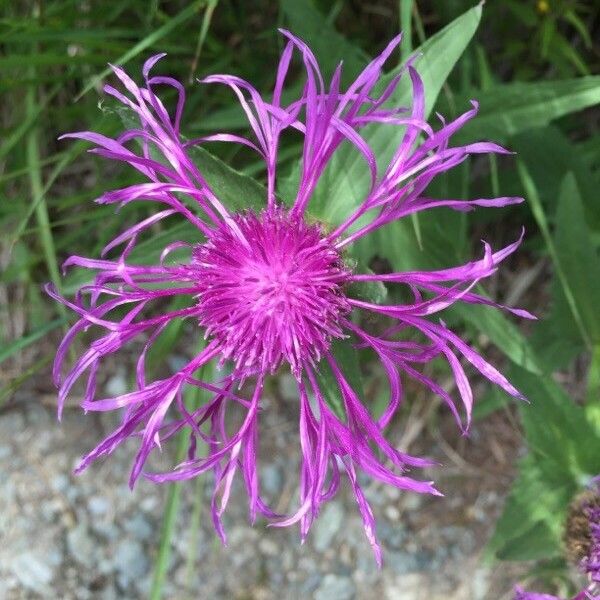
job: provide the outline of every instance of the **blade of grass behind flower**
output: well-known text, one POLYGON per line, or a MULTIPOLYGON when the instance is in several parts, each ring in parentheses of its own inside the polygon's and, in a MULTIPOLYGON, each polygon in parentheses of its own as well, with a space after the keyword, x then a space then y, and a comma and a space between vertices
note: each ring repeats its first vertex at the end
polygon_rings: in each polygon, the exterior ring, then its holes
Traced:
MULTIPOLYGON (((185 576, 186 588, 192 591, 192 579, 194 567, 197 556, 197 542, 204 492, 205 480, 205 476, 203 475, 196 478, 193 489, 194 498, 189 528, 189 539, 186 559, 185 576)), ((212 381, 214 377, 214 365, 210 363, 201 367, 199 378, 208 381, 212 381)), ((208 400, 209 396, 208 390, 196 389, 199 405, 208 400)))
POLYGON ((558 255, 543 206, 540 200, 536 185, 527 168, 522 160, 517 160, 517 170, 520 178, 533 214, 544 239, 547 249, 556 270, 556 273, 563 288, 564 293, 582 338, 589 349, 592 345, 585 327, 572 290, 566 275, 559 260, 558 255))
MULTIPOLYGON (((123 65, 172 31, 176 27, 192 16, 205 4, 205 0, 198 0, 191 4, 163 25, 141 40, 128 51, 116 59, 114 62, 119 65, 123 65)), ((111 68, 106 68, 98 75, 91 80, 76 97, 75 101, 79 100, 88 92, 101 82, 111 72, 111 68)))
POLYGON ((0 352, 0 364, 12 356, 19 351, 26 348, 41 338, 54 329, 66 323, 66 318, 58 318, 37 329, 29 334, 18 339, 4 347, 0 352))
MULTIPOLYGON (((27 135, 26 142, 26 160, 29 171, 29 180, 36 219, 39 227, 40 237, 44 258, 50 278, 56 288, 60 290, 61 284, 58 264, 42 182, 39 148, 39 134, 37 126, 33 126, 27 135)), ((36 90, 35 86, 29 86, 26 93, 26 120, 32 119, 37 112, 36 103, 36 90)), ((59 304, 57 308, 61 316, 66 320, 66 311, 63 305, 59 304)), ((35 80, 35 66, 30 66, 29 75, 35 80)), ((35 48, 31 51, 35 53, 35 48)))
MULTIPOLYGON (((172 541, 179 510, 183 482, 176 482, 169 485, 162 525, 158 553, 155 563, 152 584, 149 596, 150 600, 161 600, 171 555, 172 541)), ((207 400, 208 394, 194 387, 188 387, 184 395, 185 403, 190 412, 196 409, 202 401, 207 400)), ((176 465, 184 460, 189 442, 189 430, 185 428, 178 434, 175 461, 176 465)), ((204 365, 195 375, 200 379, 206 379, 212 376, 213 369, 212 365, 204 365)), ((203 340, 197 349, 198 353, 204 348, 203 340)), ((198 512, 197 520, 199 520, 199 508, 194 503, 194 510, 198 512)), ((196 532, 192 530, 192 542, 196 532)), ((186 574, 190 562, 186 562, 186 574)))
MULTIPOLYGON (((81 151, 85 147, 86 142, 78 141, 63 155, 58 163, 54 168, 40 191, 39 195, 34 195, 33 200, 16 228, 14 233, 10 241, 11 246, 18 241, 25 230, 28 222, 34 212, 38 211, 38 206, 43 202, 46 195, 56 180, 68 165, 81 151)), ((39 167, 41 167, 41 162, 38 162, 39 167)))
MULTIPOLYGON (((400 25, 400 29, 402 33, 402 39, 400 48, 401 54, 401 61, 403 62, 407 60, 412 52, 412 20, 413 0, 399 0, 400 25)), ((423 249, 422 236, 418 213, 411 213, 410 218, 418 245, 421 250, 423 249)))
MULTIPOLYGON (((161 600, 163 593, 163 589, 168 569, 171 552, 171 547, 173 535, 177 519, 181 493, 182 481, 169 484, 165 508, 163 516, 158 554, 155 563, 152 584, 149 596, 150 600, 161 600)), ((189 434, 185 428, 178 434, 175 461, 177 464, 184 459, 189 440, 189 434)))
POLYGON ((193 83, 194 76, 199 60, 200 56, 212 19, 213 14, 218 4, 219 0, 208 0, 205 9, 201 28, 198 37, 198 39, 194 56, 190 70, 189 82, 193 83))

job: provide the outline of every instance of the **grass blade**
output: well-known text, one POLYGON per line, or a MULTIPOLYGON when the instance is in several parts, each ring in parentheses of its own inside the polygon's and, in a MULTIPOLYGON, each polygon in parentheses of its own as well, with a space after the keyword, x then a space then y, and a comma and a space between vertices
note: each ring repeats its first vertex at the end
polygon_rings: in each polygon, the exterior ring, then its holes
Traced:
POLYGON ((12 342, 0 350, 0 364, 12 356, 19 351, 29 346, 41 338, 54 329, 62 325, 67 321, 63 318, 58 318, 37 329, 31 333, 12 342))
MULTIPOLYGON (((41 244, 47 269, 51 280, 58 290, 61 286, 59 268, 52 234, 42 181, 41 164, 39 150, 40 145, 38 127, 34 125, 28 133, 26 139, 26 161, 29 173, 29 181, 36 218, 39 229, 41 244)), ((37 113, 36 98, 36 90, 34 86, 29 86, 26 95, 26 120, 31 119, 37 113)), ((59 303, 58 310, 61 316, 66 320, 66 311, 63 305, 59 303)), ((30 77, 35 78, 35 67, 31 66, 29 71, 30 77)))
MULTIPOLYGON (((196 13, 202 5, 204 5, 205 0, 198 0, 188 6, 178 14, 162 26, 141 40, 128 51, 115 60, 116 64, 123 65, 136 56, 170 33, 173 29, 196 13)), ((106 68, 98 75, 91 80, 76 97, 75 101, 79 100, 88 92, 95 87, 111 72, 110 68, 106 68)))
MULTIPOLYGON (((158 553, 154 568, 154 572, 150 594, 150 600, 161 600, 165 581, 168 570, 171 553, 172 540, 178 515, 182 488, 182 482, 176 482, 169 485, 166 504, 162 522, 161 534, 158 553)), ((186 454, 189 441, 189 431, 185 427, 179 434, 177 439, 176 464, 182 462, 186 454)), ((205 394, 196 388, 187 388, 185 398, 188 410, 192 411, 199 406, 201 401, 205 400, 205 394)), ((212 366, 206 365, 199 370, 198 378, 206 379, 212 376, 212 366)), ((203 343, 197 350, 203 350, 203 343)))
POLYGON ((591 341, 585 327, 567 276, 562 267, 543 207, 535 184, 523 161, 517 159, 517 170, 528 199, 532 212, 544 239, 549 254, 556 270, 556 273, 561 283, 566 298, 583 340, 588 348, 592 347, 591 341))

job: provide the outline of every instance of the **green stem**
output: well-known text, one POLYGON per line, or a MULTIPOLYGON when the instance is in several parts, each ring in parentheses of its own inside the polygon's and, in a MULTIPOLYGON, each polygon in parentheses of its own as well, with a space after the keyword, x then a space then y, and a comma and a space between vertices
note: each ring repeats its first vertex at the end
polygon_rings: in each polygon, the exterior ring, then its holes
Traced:
MULTIPOLYGON (((170 483, 166 502, 157 558, 155 562, 153 579, 150 594, 150 600, 161 600, 165 581, 168 570, 171 553, 172 541, 179 509, 182 486, 182 482, 170 483)), ((209 398, 209 394, 193 387, 187 389, 185 395, 185 404, 190 412, 196 410, 201 403, 209 398)), ((203 479, 199 478, 196 481, 196 496, 192 518, 192 523, 190 548, 196 538, 199 525, 200 509, 196 504, 202 496, 201 489, 199 492, 199 482, 203 479)), ((186 426, 179 434, 177 440, 176 456, 175 460, 177 464, 183 461, 189 444, 189 430, 186 426)), ((200 380, 212 380, 213 368, 210 364, 200 368, 196 375, 200 380)), ((195 554, 191 556, 188 550, 186 573, 189 574, 195 560, 195 554)), ((199 343, 198 352, 204 350, 204 342, 199 343)))
MULTIPOLYGON (((182 482, 176 482, 169 485, 161 532, 158 555, 154 567, 154 572, 150 594, 150 600, 161 600, 171 553, 171 545, 179 508, 182 486, 182 482)), ((189 432, 185 429, 179 433, 177 440, 176 463, 180 462, 184 459, 189 440, 189 432)))
POLYGON ((412 14, 413 0, 399 0, 400 28, 402 34, 401 49, 401 59, 403 63, 410 55, 412 51, 412 14))
MULTIPOLYGON (((28 132, 26 138, 26 157, 31 195, 31 201, 35 208, 35 215, 40 235, 40 240, 47 269, 51 280, 58 290, 61 286, 60 275, 53 237, 51 230, 49 216, 46 202, 41 170, 39 131, 36 123, 28 132)), ((27 88, 25 100, 26 120, 33 119, 37 111, 36 100, 36 88, 32 85, 27 88)), ((63 305, 59 303, 58 308, 60 315, 66 319, 67 313, 63 305)), ((29 69, 30 79, 35 80, 35 68, 32 64, 29 69)))

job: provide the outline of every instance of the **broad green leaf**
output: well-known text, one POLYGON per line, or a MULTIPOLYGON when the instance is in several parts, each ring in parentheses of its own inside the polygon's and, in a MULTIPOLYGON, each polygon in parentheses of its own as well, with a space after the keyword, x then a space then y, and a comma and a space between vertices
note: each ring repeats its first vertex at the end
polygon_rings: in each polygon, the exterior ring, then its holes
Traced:
POLYGON ((588 333, 585 328, 582 316, 580 313, 578 304, 575 298, 567 275, 559 258, 555 242, 550 230, 550 226, 548 218, 540 199, 536 185, 526 167, 522 161, 517 161, 517 170, 528 199, 531 210, 541 232, 548 252, 551 257, 555 267, 557 277, 560 281, 565 298, 572 313, 575 322, 586 345, 590 346, 590 339, 588 333))
POLYGON ((535 325, 529 341, 540 359, 550 372, 566 368, 571 362, 586 349, 585 343, 582 338, 579 328, 574 318, 560 282, 557 277, 554 277, 550 286, 551 297, 550 312, 544 315, 535 325))
POLYGON ((545 369, 535 351, 527 339, 515 324, 499 309, 482 305, 470 305, 457 303, 448 310, 460 316, 463 320, 472 325, 481 333, 482 333, 514 363, 532 373, 541 375, 545 369))
POLYGON ((587 418, 595 429, 600 433, 600 344, 597 344, 593 350, 592 355, 591 362, 588 370, 586 392, 586 404, 584 408, 587 418))
MULTIPOLYGON (((309 205, 310 212, 316 217, 329 224, 339 224, 360 204, 368 190, 370 176, 362 158, 352 147, 341 146, 326 169, 309 205)), ((425 42, 417 51, 421 55, 415 66, 424 82, 426 105, 426 114, 429 114, 445 81, 474 34, 481 18, 481 6, 479 5, 468 11, 425 42)), ((361 133, 376 157, 380 166, 387 163, 403 139, 404 129, 383 124, 373 124, 364 128, 361 133)), ((412 103, 412 89, 409 77, 404 77, 386 104, 396 107, 410 107, 412 103)), ((385 76, 380 83, 382 89, 399 73, 399 66, 385 76)))
POLYGON ((188 151, 189 155, 197 166, 209 185, 221 202, 232 212, 237 212, 247 210, 258 212, 266 208, 266 189, 254 179, 237 171, 203 148, 196 147, 188 151))
MULTIPOLYGON (((352 298, 359 299, 368 302, 379 304, 384 303, 387 297, 387 287, 380 281, 357 281, 349 285, 347 291, 347 295, 352 298)), ((374 273, 369 269, 360 271, 370 274, 374 273)))
POLYGON ((487 558, 497 558, 503 560, 527 560, 549 558, 560 554, 562 523, 573 489, 561 487, 551 487, 546 485, 534 462, 528 458, 520 462, 520 473, 512 488, 505 505, 503 512, 496 525, 496 529, 486 548, 487 558))
MULTIPOLYGON (((201 146, 192 146, 186 151, 220 201, 232 212, 251 210, 258 212, 266 207, 266 189, 254 179, 237 171, 215 156, 201 146)), ((119 107, 115 110, 127 128, 134 128, 139 125, 137 117, 131 109, 119 107)), ((151 147, 150 152, 155 160, 165 162, 164 158, 151 147)))
POLYGON ((558 192, 563 179, 568 172, 572 172, 579 188, 586 215, 586 220, 591 227, 600 229, 600 205, 596 198, 596 191, 600 186, 600 177, 589 167, 584 150, 569 140, 561 130, 554 126, 535 129, 529 129, 512 137, 509 143, 511 150, 514 150, 524 163, 536 186, 542 204, 548 212, 550 219, 554 218, 559 196, 558 192))
POLYGON ((583 408, 577 405, 551 377, 539 377, 513 365, 510 371, 510 380, 530 399, 530 405, 520 404, 520 411, 530 454, 519 464, 519 476, 515 482, 488 548, 489 553, 501 559, 525 560, 549 557, 559 553, 562 528, 568 505, 574 494, 588 484, 592 477, 600 471, 600 428, 589 421, 583 408), (544 539, 545 545, 528 539, 526 534, 536 535, 544 539))
POLYGON ((568 286, 587 334, 593 342, 600 343, 600 314, 597 309, 600 305, 600 260, 591 241, 584 214, 581 197, 573 174, 569 173, 564 179, 560 189, 555 238, 557 258, 564 276, 564 285, 568 286))
MULTIPOLYGON (((467 124, 455 136, 456 140, 490 139, 500 143, 506 142, 512 135, 525 130, 544 126, 561 117, 600 103, 600 76, 588 76, 573 79, 528 83, 516 82, 494 86, 488 91, 476 93, 476 97, 480 104, 480 110, 478 116, 467 124)), ((457 106, 464 106, 470 98, 464 97, 455 101, 457 106)), ((448 111, 448 107, 441 107, 443 113, 448 111)))
POLYGON ((560 538, 551 530, 547 521, 538 521, 529 529, 509 540, 496 552, 497 558, 501 560, 510 560, 517 561, 538 560, 542 558, 553 558, 560 552, 560 538))
POLYGON ((512 489, 502 515, 497 523, 495 533, 490 542, 489 550, 495 550, 496 557, 505 560, 527 560, 549 558, 560 554, 562 526, 569 502, 575 490, 573 487, 551 486, 544 484, 543 478, 532 463, 526 460, 521 463, 521 474, 512 489), (541 543, 537 544, 535 540, 526 541, 527 535, 536 535, 541 543))
MULTIPOLYGON (((334 340, 331 346, 331 352, 341 371, 345 378, 357 395, 360 400, 364 401, 365 397, 357 350, 354 349, 350 340, 334 340)), ((337 380, 326 359, 322 359, 318 365, 317 378, 322 393, 329 406, 342 421, 345 417, 345 412, 344 403, 337 380)))
POLYGON ((570 482, 574 487, 600 472, 600 433, 586 418, 585 411, 570 398, 561 386, 548 376, 539 377, 513 365, 509 373, 512 382, 528 399, 530 404, 520 404, 520 412, 530 453, 535 459, 548 485, 556 485, 562 482, 570 482))

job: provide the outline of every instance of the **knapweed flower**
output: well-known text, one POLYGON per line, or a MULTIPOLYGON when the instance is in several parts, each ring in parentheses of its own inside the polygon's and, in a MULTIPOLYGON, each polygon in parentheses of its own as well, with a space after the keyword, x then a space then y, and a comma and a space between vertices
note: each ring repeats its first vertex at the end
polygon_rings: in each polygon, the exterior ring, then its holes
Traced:
MULTIPOLYGON (((248 496, 251 521, 260 513, 279 526, 299 522, 303 540, 323 503, 335 496, 343 474, 350 482, 378 563, 381 559, 372 511, 359 483, 358 472, 403 490, 439 495, 432 482, 412 478, 407 471, 432 465, 432 461, 406 454, 385 438, 384 431, 401 403, 404 377, 413 378, 441 397, 461 424, 460 412, 451 394, 419 368, 436 357, 444 358, 452 371, 468 425, 474 398, 461 358, 512 396, 521 397, 507 379, 434 315, 456 302, 496 305, 471 289, 517 248, 520 240, 495 252, 485 243, 482 258, 459 266, 432 271, 408 271, 382 275, 356 271, 347 253, 351 244, 391 222, 436 206, 465 212, 476 207, 501 207, 522 201, 512 197, 466 200, 429 198, 428 183, 473 155, 508 152, 490 141, 452 147, 449 138, 477 113, 477 104, 449 124, 443 121, 436 131, 425 121, 425 89, 411 61, 387 85, 379 86, 384 63, 399 44, 398 36, 365 68, 345 91, 340 88, 341 64, 327 86, 312 51, 301 40, 283 30, 287 42, 278 65, 272 97, 264 98, 251 84, 233 75, 213 75, 202 82, 226 84, 233 90, 247 116, 252 137, 223 133, 187 141, 180 132, 184 103, 184 87, 171 77, 150 75, 161 55, 150 58, 143 67, 144 87, 138 86, 120 67, 112 67, 125 92, 106 85, 105 90, 137 116, 140 124, 114 139, 89 131, 66 135, 95 143, 94 153, 130 165, 147 181, 103 194, 98 203, 123 205, 146 199, 166 206, 130 228, 107 245, 101 259, 72 256, 64 264, 97 271, 94 282, 81 288, 73 301, 62 298, 50 287, 48 292, 80 316, 58 349, 53 375, 59 388, 59 414, 75 381, 88 373, 82 407, 87 411, 122 411, 121 425, 82 459, 77 471, 110 454, 125 440, 136 437, 140 442, 129 483, 137 480, 150 453, 183 428, 190 429, 188 458, 171 472, 144 474, 154 482, 186 480, 211 470, 214 475, 212 515, 217 532, 225 540, 221 517, 228 501, 234 475, 241 471, 248 496), (261 498, 257 462, 259 416, 264 380, 285 364, 297 382, 301 463, 299 508, 289 516, 275 515, 261 498), (231 212, 190 157, 191 146, 217 141, 243 145, 262 157, 267 172, 264 209, 231 212), (352 146, 364 160, 372 178, 367 195, 342 223, 321 223, 310 216, 310 203, 319 180, 341 145, 352 146), (147 381, 144 357, 162 330, 176 319, 192 319, 207 340, 204 350, 168 378, 147 381), (381 416, 374 418, 332 349, 333 344, 370 348, 380 360, 389 380, 389 404, 381 416), (144 343, 136 367, 136 389, 115 398, 96 398, 96 379, 100 362, 135 339, 144 343), (153 225, 172 216, 185 219, 196 228, 194 237, 167 245, 156 265, 131 264, 130 255, 140 236, 150 233, 153 225), (298 190, 293 197, 280 197, 277 178, 279 138, 289 129, 302 140, 298 190), (406 304, 379 304, 352 294, 360 281, 404 286, 411 298, 406 304), (387 164, 381 166, 362 133, 370 124, 404 133, 387 164), (90 327, 103 331, 79 358, 63 380, 60 374, 74 336, 90 327), (282 95, 293 53, 298 51, 305 69, 305 85, 298 97, 287 103, 282 95), (412 107, 388 107, 390 96, 404 77, 412 88, 412 107), (197 386, 210 394, 210 400, 195 410, 187 409, 182 397, 185 386, 197 386), (326 399, 322 371, 327 369, 344 414, 333 410, 326 399), (201 381, 196 372, 211 361, 224 368, 219 381, 201 381), (171 86, 178 95, 173 115, 157 95, 158 86, 171 86), (361 326, 360 313, 377 316, 387 327, 373 332, 361 326), (245 416, 234 434, 226 414, 233 403, 245 416), (183 307, 164 311, 164 300, 179 298, 183 307), (187 259, 174 261, 172 251, 188 248, 187 259), (240 395, 241 382, 254 387, 249 399, 240 395), (121 246, 125 248, 112 259, 104 257, 121 246)), ((520 316, 530 317, 526 312, 508 308, 520 316)))
POLYGON ((565 528, 564 539, 567 557, 578 569, 581 573, 585 574, 589 581, 588 591, 600 597, 600 485, 594 489, 588 490, 575 497, 569 509, 565 528))
MULTIPOLYGON (((562 600, 560 597, 549 594, 533 592, 528 592, 519 586, 516 586, 515 591, 514 600, 562 600)), ((570 600, 598 600, 599 596, 595 595, 586 590, 583 590, 577 594, 570 600)))
MULTIPOLYGON (((564 542, 567 558, 579 571, 587 577, 588 583, 572 600, 600 600, 600 485, 594 489, 587 490, 576 496, 570 506, 566 521, 564 535, 564 542)), ((556 596, 526 592, 518 586, 515 590, 515 600, 562 600, 556 596)))
POLYGON ((515 591, 514 600, 561 600, 558 597, 548 594, 532 592, 528 592, 519 586, 516 586, 515 591))

